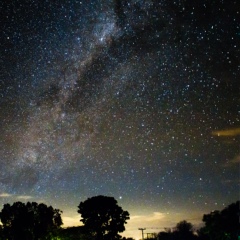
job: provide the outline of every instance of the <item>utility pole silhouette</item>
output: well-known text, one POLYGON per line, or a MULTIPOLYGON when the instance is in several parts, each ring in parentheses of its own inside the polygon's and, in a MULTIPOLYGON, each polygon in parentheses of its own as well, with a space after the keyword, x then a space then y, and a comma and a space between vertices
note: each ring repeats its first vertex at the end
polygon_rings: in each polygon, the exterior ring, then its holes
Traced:
POLYGON ((138 230, 142 231, 142 240, 144 240, 144 235, 143 231, 147 229, 145 228, 138 228, 138 230))

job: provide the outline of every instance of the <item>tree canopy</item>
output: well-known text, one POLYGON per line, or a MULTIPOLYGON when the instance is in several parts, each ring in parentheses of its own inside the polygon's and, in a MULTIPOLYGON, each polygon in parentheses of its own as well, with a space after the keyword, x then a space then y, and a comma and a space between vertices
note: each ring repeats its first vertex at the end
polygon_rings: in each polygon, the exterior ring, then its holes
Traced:
POLYGON ((237 239, 239 233, 240 236, 240 224, 239 220, 240 212, 240 201, 235 202, 237 203, 233 203, 228 206, 221 211, 214 211, 210 213, 203 216, 203 221, 205 224, 205 228, 204 226, 202 230, 201 228, 201 234, 209 236, 212 240, 223 239, 237 239))
POLYGON ((51 240, 51 235, 62 225, 61 212, 59 209, 55 209, 51 206, 47 207, 44 203, 39 204, 35 202, 29 203, 31 202, 24 203, 20 202, 16 202, 12 205, 8 204, 4 204, 2 211, 0 213, 0 217, 2 224, 3 230, 3 234, 6 239, 13 240, 31 240, 48 239, 48 236, 51 240))
POLYGON ((91 198, 89 198, 85 201, 80 203, 78 207, 79 208, 78 213, 80 213, 82 218, 80 221, 82 221, 85 227, 97 240, 108 239, 118 239, 119 237, 118 233, 123 232, 125 229, 124 224, 126 224, 126 220, 130 219, 128 212, 123 210, 120 206, 117 205, 117 201, 112 197, 103 196, 99 195, 91 198))

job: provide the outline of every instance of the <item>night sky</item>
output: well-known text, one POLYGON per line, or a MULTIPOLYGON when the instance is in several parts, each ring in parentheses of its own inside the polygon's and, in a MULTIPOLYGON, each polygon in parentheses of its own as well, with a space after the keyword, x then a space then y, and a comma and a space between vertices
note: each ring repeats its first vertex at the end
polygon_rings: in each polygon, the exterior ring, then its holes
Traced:
POLYGON ((179 0, 174 1, 160 0, 95 0, 69 1, 2 0, 0 4, 0 170, 0 204, 31 201, 43 202, 63 211, 64 226, 80 225, 80 215, 76 212, 79 202, 100 194, 115 197, 119 205, 130 213, 127 229, 123 235, 141 239, 140 227, 147 227, 146 232, 159 232, 162 228, 175 226, 177 222, 185 219, 198 226, 204 213, 222 209, 239 198, 240 128, 240 2, 236 0, 179 0))

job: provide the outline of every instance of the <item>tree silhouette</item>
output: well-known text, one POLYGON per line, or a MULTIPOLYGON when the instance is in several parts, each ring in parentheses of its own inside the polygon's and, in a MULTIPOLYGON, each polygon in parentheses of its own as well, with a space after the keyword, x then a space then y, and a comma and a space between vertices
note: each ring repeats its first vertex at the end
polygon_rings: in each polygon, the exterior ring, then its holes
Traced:
POLYGON ((207 235, 212 240, 222 239, 224 240, 237 239, 237 238, 240 233, 240 224, 239 220, 240 208, 240 202, 238 201, 235 203, 233 203, 221 211, 214 211, 210 213, 203 216, 203 222, 205 222, 205 227, 203 227, 200 231, 202 235, 207 235))
POLYGON ((166 231, 160 232, 158 235, 158 239, 161 240, 193 240, 197 239, 197 236, 194 235, 193 230, 193 225, 185 220, 179 222, 176 226, 172 232, 171 229, 166 229, 166 231))
POLYGON ((98 240, 109 239, 118 239, 121 237, 117 234, 120 232, 123 232, 125 229, 124 225, 129 218, 129 214, 127 211, 123 211, 121 207, 117 205, 117 201, 113 197, 101 196, 102 195, 89 198, 85 201, 80 203, 78 207, 79 208, 78 213, 80 213, 82 217, 81 221, 84 223, 84 226, 91 234, 94 237, 98 240))
POLYGON ((193 225, 189 222, 188 222, 185 220, 184 220, 180 222, 176 225, 176 228, 175 228, 177 232, 188 233, 193 231, 193 225))
POLYGON ((176 237, 176 239, 184 239, 191 240, 196 238, 196 236, 194 236, 193 231, 193 225, 189 222, 188 222, 185 220, 184 220, 180 222, 176 225, 175 230, 173 233, 176 237))
POLYGON ((35 202, 29 203, 15 202, 12 206, 9 204, 4 204, 2 211, 0 213, 0 218, 3 226, 3 232, 5 239, 14 240, 32 240, 47 239, 51 239, 51 235, 62 225, 61 212, 59 209, 55 209, 51 206, 47 207, 44 203, 39 204, 35 202))

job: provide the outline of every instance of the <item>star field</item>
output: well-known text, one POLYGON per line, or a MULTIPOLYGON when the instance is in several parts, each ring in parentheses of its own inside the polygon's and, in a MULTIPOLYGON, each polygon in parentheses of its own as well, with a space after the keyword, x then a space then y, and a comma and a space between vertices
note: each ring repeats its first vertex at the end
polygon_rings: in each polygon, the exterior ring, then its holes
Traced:
POLYGON ((236 1, 172 1, 137 0, 111 1, 41 1, 1 1, 0 82, 0 203, 18 201, 41 201, 63 210, 64 226, 80 224, 76 208, 80 201, 99 194, 115 197, 123 208, 129 211, 131 219, 127 225, 126 236, 138 237, 138 227, 173 227, 179 220, 188 219, 198 226, 204 213, 222 208, 239 199, 240 91, 239 39, 240 35, 239 22, 240 4, 236 1))

